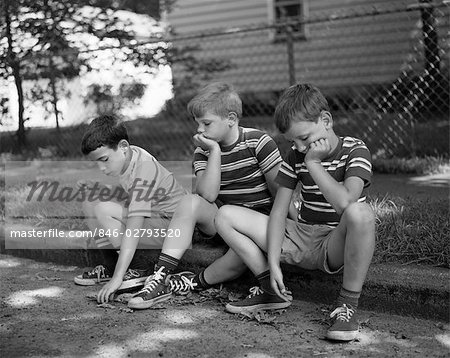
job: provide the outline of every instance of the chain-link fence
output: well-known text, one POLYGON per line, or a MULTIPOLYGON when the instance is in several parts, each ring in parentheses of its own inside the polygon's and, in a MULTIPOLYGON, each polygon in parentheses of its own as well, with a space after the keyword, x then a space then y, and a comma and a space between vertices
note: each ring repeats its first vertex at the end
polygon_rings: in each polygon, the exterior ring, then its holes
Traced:
MULTIPOLYGON (((130 121, 128 125, 133 143, 148 149, 160 159, 171 160, 187 158, 192 154, 193 147, 191 138, 195 131, 195 124, 186 111, 186 104, 199 86, 211 81, 225 81, 233 84, 241 94, 244 106, 243 126, 261 128, 276 136, 272 116, 278 97, 283 89, 296 82, 310 82, 322 89, 329 101, 337 134, 355 136, 364 140, 375 155, 383 156, 422 153, 448 155, 448 133, 444 148, 431 153, 421 150, 424 124, 448 122, 449 110, 449 10, 448 6, 426 4, 408 7, 364 8, 339 12, 317 14, 299 21, 274 25, 259 25, 172 36, 165 42, 171 53, 171 65, 174 87, 174 97, 167 102, 161 112, 152 117, 130 121)), ((60 128, 56 135, 48 130, 29 130, 29 148, 51 148, 58 155, 71 156, 76 155, 83 126, 60 128), (40 131, 41 135, 34 142, 32 134, 40 131)), ((14 135, 3 135, 1 149, 4 153, 14 147, 14 135)))

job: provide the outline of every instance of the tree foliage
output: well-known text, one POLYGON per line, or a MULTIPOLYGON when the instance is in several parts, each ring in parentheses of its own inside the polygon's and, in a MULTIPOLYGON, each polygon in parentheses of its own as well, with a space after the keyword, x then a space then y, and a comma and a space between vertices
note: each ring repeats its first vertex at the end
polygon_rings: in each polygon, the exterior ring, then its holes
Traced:
MULTIPOLYGON (((24 103, 27 99, 40 102, 48 112, 52 111, 58 128, 60 112, 58 108, 58 99, 66 95, 62 89, 66 81, 103 67, 99 60, 106 52, 114 61, 131 64, 148 73, 156 74, 162 66, 171 66, 176 64, 184 75, 175 85, 175 93, 185 90, 189 91, 198 86, 199 82, 207 80, 216 73, 231 68, 231 62, 220 59, 199 59, 196 55, 202 48, 189 46, 181 47, 170 41, 170 34, 165 33, 154 19, 151 26, 146 21, 142 27, 136 27, 131 13, 140 14, 148 20, 159 18, 160 3, 163 11, 170 11, 176 0, 1 0, 0 5, 0 78, 13 79, 18 93, 18 111, 17 150, 22 150, 26 145, 25 127, 26 113, 24 103), (31 90, 24 91, 23 81, 34 81, 35 85, 31 90)), ((119 95, 124 99, 119 101, 117 94, 113 94, 108 86, 100 84, 91 86, 88 90, 91 98, 104 103, 106 97, 118 104, 133 103, 145 89, 143 84, 135 80, 128 84, 123 84, 119 90, 119 95)))
MULTIPOLYGON (((52 100, 55 107, 55 115, 58 116, 57 101, 57 82, 63 79, 69 79, 90 71, 100 49, 118 49, 112 52, 115 61, 130 62, 151 72, 158 66, 167 63, 165 54, 167 47, 164 43, 158 41, 163 35, 159 32, 153 32, 155 27, 149 28, 142 40, 133 28, 131 20, 120 16, 124 9, 133 9, 146 13, 156 8, 138 1, 89 0, 2 0, 0 7, 0 32, 2 36, 0 43, 0 76, 5 79, 14 78, 18 94, 19 121, 18 138, 19 149, 25 147, 25 126, 23 81, 45 79, 49 81, 52 100), (151 39, 157 40, 151 43, 151 39)), ((42 93, 35 92, 42 98, 42 93)))

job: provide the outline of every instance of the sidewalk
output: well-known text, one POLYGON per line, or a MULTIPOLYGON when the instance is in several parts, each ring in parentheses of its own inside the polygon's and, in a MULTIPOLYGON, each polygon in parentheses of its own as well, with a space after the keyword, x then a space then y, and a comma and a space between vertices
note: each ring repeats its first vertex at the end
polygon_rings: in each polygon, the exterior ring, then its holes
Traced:
MULTIPOLYGON (((450 270, 425 266, 406 266, 387 264, 372 264, 369 270, 360 304, 361 308, 366 309, 438 320, 443 321, 448 321, 450 314, 450 289, 450 270)), ((287 286, 293 293, 295 299, 305 300, 319 303, 332 304, 340 287, 342 276, 330 276, 318 271, 307 271, 294 266, 286 265, 283 269, 287 286)), ((91 267, 99 263, 98 251, 92 250, 32 250, 0 250, 4 253, 15 256, 30 258, 41 261, 67 265, 76 265, 80 267, 91 267)), ((180 270, 187 269, 195 272, 207 266, 224 253, 226 249, 222 247, 216 247, 199 243, 185 254, 180 265, 180 270)), ((229 284, 229 286, 243 293, 256 283, 252 275, 248 273, 239 279, 229 284)), ((158 250, 149 250, 148 257, 152 262, 156 262, 158 250)))

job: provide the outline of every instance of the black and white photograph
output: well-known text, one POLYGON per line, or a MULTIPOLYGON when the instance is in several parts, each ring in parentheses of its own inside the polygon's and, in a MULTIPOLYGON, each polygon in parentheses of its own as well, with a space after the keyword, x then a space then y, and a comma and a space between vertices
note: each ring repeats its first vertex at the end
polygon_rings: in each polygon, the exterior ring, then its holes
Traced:
POLYGON ((0 356, 5 358, 40 357, 110 358, 135 357, 201 358, 356 357, 449 357, 450 345, 450 0, 0 0, 0 356))

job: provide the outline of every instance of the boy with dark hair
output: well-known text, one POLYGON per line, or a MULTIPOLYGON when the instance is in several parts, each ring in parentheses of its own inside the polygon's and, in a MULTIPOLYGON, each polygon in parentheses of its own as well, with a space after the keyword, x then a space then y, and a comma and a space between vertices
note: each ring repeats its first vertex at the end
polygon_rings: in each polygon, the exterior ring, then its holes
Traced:
POLYGON ((336 319, 326 334, 329 339, 346 341, 354 339, 358 331, 356 312, 361 291, 374 250, 375 238, 374 213, 365 200, 372 172, 370 153, 362 141, 352 137, 338 137, 333 130, 333 120, 326 99, 318 89, 308 84, 300 84, 289 87, 282 95, 275 110, 275 122, 278 129, 293 145, 277 176, 276 182, 280 185, 269 217, 253 211, 233 206, 222 206, 216 217, 216 225, 218 232, 233 250, 239 255, 258 278, 261 288, 254 289, 247 298, 239 302, 227 304, 226 310, 233 313, 280 308, 283 302, 292 299, 284 284, 280 261, 313 270, 318 269, 331 274, 343 271, 343 281, 335 309, 330 315, 336 319), (299 181, 302 200, 297 222, 287 219, 288 209, 292 195, 299 181))
POLYGON ((97 247, 102 248, 105 260, 105 264, 99 266, 74 278, 75 283, 82 285, 90 285, 102 282, 107 282, 98 294, 98 302, 107 302, 114 291, 142 286, 148 275, 148 265, 143 258, 134 257, 140 241, 154 248, 160 248, 171 218, 182 197, 187 193, 168 170, 163 167, 155 158, 142 148, 130 145, 126 128, 117 117, 110 115, 101 115, 90 123, 83 137, 81 146, 83 154, 87 155, 90 160, 97 162, 99 168, 105 175, 118 178, 121 190, 110 186, 92 186, 80 183, 87 190, 98 190, 98 201, 86 200, 83 204, 89 228, 101 235, 96 241, 97 247), (120 247, 119 255, 114 251, 120 247), (162 234, 156 236, 156 231, 162 234), (109 200, 103 200, 107 196, 109 200))
POLYGON ((198 124, 198 129, 194 139, 196 146, 193 165, 196 177, 196 193, 183 198, 172 219, 169 228, 180 229, 180 237, 166 238, 154 274, 148 278, 143 289, 128 302, 129 308, 142 309, 148 308, 159 302, 169 299, 173 292, 184 293, 192 289, 200 290, 208 288, 215 284, 237 278, 246 270, 246 266, 234 251, 230 250, 204 270, 197 274, 188 272, 172 275, 185 251, 191 246, 193 233, 196 226, 206 236, 213 237, 216 233, 214 219, 219 207, 224 204, 237 205, 251 211, 269 214, 273 201, 273 195, 276 191, 274 180, 282 160, 275 142, 266 134, 258 130, 239 126, 239 121, 242 116, 242 102, 234 89, 226 83, 213 83, 202 89, 188 104, 188 109, 198 124))

